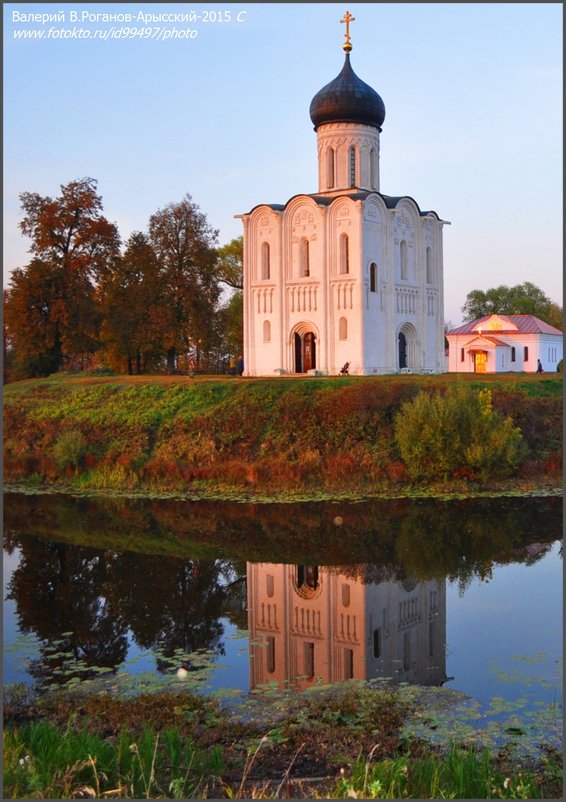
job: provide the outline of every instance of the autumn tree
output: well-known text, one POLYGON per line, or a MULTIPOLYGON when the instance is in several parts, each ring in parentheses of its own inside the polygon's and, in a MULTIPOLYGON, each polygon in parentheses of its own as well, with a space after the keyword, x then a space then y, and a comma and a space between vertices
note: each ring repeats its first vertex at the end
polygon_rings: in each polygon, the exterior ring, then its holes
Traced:
POLYGON ((218 279, 215 268, 217 231, 212 228, 188 193, 180 203, 171 203, 151 216, 149 223, 149 240, 154 249, 165 280, 165 301, 168 311, 167 330, 163 333, 167 356, 167 369, 169 373, 175 373, 177 354, 193 350, 197 352, 197 360, 209 335, 210 324, 219 295, 218 279))
POLYGON ((154 250, 147 236, 141 232, 134 232, 128 240, 122 259, 116 260, 100 282, 100 292, 103 320, 101 330, 101 340, 108 361, 116 367, 126 366, 128 374, 141 373, 155 367, 163 351, 163 335, 172 325, 170 310, 166 303, 164 278, 154 250))
POLYGON ((462 310, 465 322, 493 314, 531 314, 557 327, 562 329, 562 308, 554 302, 539 288, 531 282, 526 282, 512 287, 503 285, 483 291, 475 289, 468 294, 462 310))
POLYGON ((5 298, 4 318, 8 348, 11 353, 11 378, 22 378, 30 376, 44 376, 57 371, 62 363, 61 327, 58 320, 62 294, 61 276, 49 263, 37 258, 31 261, 27 268, 19 268, 13 271, 5 298))
POLYGON ((115 225, 107 221, 102 214, 102 198, 96 191, 97 181, 92 178, 83 178, 61 186, 61 195, 57 198, 43 197, 36 193, 24 192, 19 196, 25 216, 20 223, 21 232, 32 239, 30 252, 43 260, 93 279, 99 278, 119 251, 119 236, 115 225))
POLYGON ((239 236, 217 250, 217 270, 219 280, 235 290, 243 290, 243 237, 239 236))
POLYGON ((20 223, 21 233, 31 239, 30 251, 34 258, 28 266, 14 271, 6 303, 8 333, 15 349, 30 366, 35 376, 59 370, 67 359, 93 353, 98 347, 98 327, 100 321, 95 284, 105 273, 119 254, 119 236, 115 225, 108 222, 102 214, 102 201, 96 190, 96 180, 86 177, 61 186, 61 193, 57 199, 25 191, 20 197, 24 216, 20 223))

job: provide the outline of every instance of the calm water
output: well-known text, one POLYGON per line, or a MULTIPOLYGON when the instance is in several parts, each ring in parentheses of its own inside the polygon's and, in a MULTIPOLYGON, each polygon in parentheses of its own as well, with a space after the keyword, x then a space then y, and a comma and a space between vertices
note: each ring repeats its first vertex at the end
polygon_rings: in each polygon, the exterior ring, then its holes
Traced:
POLYGON ((122 688, 152 688, 184 682, 225 697, 245 697, 251 689, 304 688, 318 682, 384 678, 431 687, 442 686, 459 690, 486 706, 495 696, 529 713, 545 705, 561 706, 562 604, 562 504, 556 498, 443 502, 406 501, 289 505, 113 500, 8 494, 5 501, 4 572, 4 683, 122 688))

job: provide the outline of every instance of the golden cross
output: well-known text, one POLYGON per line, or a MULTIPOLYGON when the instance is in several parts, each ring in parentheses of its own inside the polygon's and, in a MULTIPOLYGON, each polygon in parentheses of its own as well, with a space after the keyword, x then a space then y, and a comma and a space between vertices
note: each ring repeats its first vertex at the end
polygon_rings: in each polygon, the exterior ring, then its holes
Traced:
POLYGON ((351 51, 352 49, 351 41, 350 40, 349 25, 351 21, 355 21, 355 18, 351 15, 349 11, 346 11, 344 18, 339 22, 345 23, 346 27, 345 38, 346 41, 343 45, 343 49, 347 52, 351 51))

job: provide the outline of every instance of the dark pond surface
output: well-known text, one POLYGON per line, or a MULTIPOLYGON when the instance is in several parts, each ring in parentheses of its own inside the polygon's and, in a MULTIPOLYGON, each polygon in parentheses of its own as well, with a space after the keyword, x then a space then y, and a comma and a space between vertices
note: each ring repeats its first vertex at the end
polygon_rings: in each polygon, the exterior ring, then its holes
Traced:
POLYGON ((562 502, 559 498, 426 501, 408 500, 271 505, 155 500, 92 499, 49 495, 6 494, 5 503, 4 558, 4 682, 87 689, 111 688, 124 693, 182 684, 243 701, 251 692, 274 693, 276 689, 298 689, 351 679, 379 680, 456 689, 476 701, 462 716, 468 720, 486 715, 514 729, 555 728, 562 709, 562 502))

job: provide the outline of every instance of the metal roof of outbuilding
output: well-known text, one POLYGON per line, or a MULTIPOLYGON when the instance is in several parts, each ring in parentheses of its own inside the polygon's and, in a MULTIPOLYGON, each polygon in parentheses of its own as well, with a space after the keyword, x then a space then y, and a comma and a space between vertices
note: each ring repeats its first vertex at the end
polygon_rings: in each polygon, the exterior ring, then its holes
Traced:
POLYGON ((488 332, 491 334, 497 333, 509 336, 516 336, 522 334, 550 334, 563 336, 563 332, 533 315, 490 315, 468 322, 461 326, 448 332, 447 335, 471 334, 478 333, 485 323, 485 328, 481 333, 485 336, 488 332), (500 318, 504 323, 507 319, 516 329, 511 327, 507 328, 493 329, 488 328, 487 324, 495 317, 500 318))

